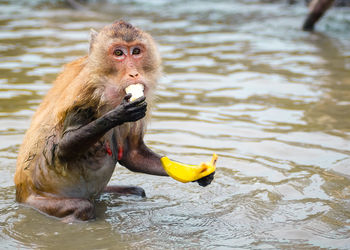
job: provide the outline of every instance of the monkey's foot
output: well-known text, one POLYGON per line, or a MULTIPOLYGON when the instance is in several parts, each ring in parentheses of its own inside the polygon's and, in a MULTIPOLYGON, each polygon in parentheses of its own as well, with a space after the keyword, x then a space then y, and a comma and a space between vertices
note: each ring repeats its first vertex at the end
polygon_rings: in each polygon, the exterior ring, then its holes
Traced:
POLYGON ((114 193, 120 195, 134 195, 142 197, 146 197, 146 195, 144 189, 140 187, 136 186, 122 186, 114 185, 112 186, 107 186, 103 191, 103 192, 108 193, 114 193))

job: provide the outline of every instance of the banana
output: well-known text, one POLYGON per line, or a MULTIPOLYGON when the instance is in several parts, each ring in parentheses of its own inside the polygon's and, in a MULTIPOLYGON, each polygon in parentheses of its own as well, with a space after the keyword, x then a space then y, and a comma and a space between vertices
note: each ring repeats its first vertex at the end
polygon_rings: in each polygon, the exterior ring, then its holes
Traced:
POLYGON ((216 163, 218 156, 214 153, 211 162, 202 163, 198 165, 190 165, 172 161, 167 157, 166 156, 161 158, 161 162, 163 166, 163 167, 169 176, 176 180, 184 183, 198 180, 214 172, 216 168, 216 163))
POLYGON ((130 101, 133 101, 139 98, 140 97, 144 96, 144 85, 143 85, 139 83, 138 84, 134 84, 130 85, 126 88, 125 87, 125 91, 127 94, 131 93, 132 95, 130 99, 130 101))

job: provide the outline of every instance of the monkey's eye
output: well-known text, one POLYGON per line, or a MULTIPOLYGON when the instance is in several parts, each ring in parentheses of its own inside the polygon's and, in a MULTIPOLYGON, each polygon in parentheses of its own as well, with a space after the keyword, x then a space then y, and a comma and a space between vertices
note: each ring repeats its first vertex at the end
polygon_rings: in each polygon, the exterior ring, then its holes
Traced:
POLYGON ((141 52, 140 48, 134 48, 132 52, 133 55, 139 55, 141 52))
POLYGON ((122 56, 124 55, 122 54, 124 54, 122 50, 118 49, 117 48, 114 52, 114 55, 119 57, 122 56))

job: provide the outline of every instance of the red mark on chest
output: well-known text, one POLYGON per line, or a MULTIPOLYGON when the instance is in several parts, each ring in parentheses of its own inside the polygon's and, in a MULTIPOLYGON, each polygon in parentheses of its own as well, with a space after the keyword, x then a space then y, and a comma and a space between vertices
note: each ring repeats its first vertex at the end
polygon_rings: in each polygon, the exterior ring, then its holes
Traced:
POLYGON ((112 156, 112 151, 108 142, 106 142, 106 150, 108 155, 112 156))
MULTIPOLYGON (((122 159, 123 155, 123 148, 124 147, 120 146, 118 148, 118 161, 120 161, 122 159)), ((106 151, 108 155, 112 156, 112 151, 108 142, 106 142, 105 147, 106 147, 106 151)))
POLYGON ((118 148, 118 161, 120 161, 122 159, 123 155, 123 148, 124 147, 120 146, 118 148))

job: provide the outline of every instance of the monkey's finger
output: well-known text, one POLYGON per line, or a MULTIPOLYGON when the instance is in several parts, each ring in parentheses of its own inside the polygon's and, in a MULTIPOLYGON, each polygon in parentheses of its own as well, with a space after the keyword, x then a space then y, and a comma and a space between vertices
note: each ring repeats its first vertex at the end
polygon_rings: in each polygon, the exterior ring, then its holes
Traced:
POLYGON ((127 105, 126 108, 129 112, 129 110, 146 109, 147 108, 147 104, 146 102, 142 102, 138 104, 134 104, 134 102, 132 105, 130 104, 127 105))
POLYGON ((204 187, 208 185, 213 181, 215 173, 215 171, 209 175, 202 178, 196 181, 200 186, 204 187))
POLYGON ((127 110, 128 113, 142 112, 146 112, 147 110, 147 104, 145 103, 140 104, 139 106, 133 107, 129 107, 127 110))
POLYGON ((136 121, 142 119, 144 116, 145 118, 146 112, 135 112, 137 113, 132 113, 129 117, 128 121, 133 122, 131 121, 136 121))
POLYGON ((133 94, 129 93, 125 95, 123 101, 123 103, 125 103, 129 102, 130 99, 132 95, 133 94))
POLYGON ((147 104, 145 103, 141 103, 140 105, 133 107, 129 107, 127 110, 128 113, 146 112, 147 110, 147 104))
POLYGON ((137 99, 129 103, 130 106, 135 106, 139 105, 139 104, 144 102, 146 98, 147 97, 143 96, 141 97, 140 97, 137 99))

